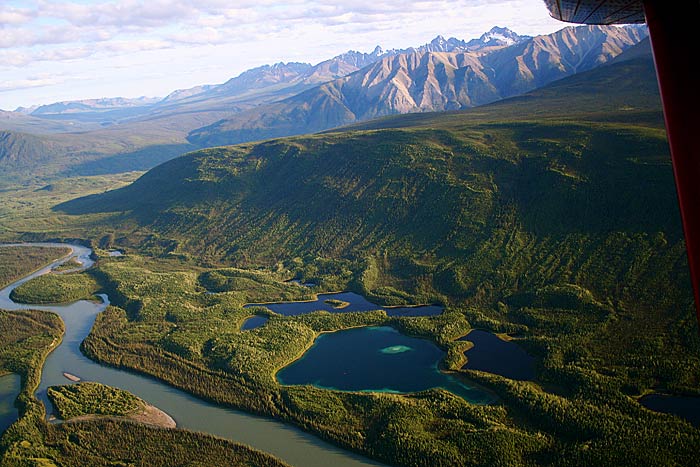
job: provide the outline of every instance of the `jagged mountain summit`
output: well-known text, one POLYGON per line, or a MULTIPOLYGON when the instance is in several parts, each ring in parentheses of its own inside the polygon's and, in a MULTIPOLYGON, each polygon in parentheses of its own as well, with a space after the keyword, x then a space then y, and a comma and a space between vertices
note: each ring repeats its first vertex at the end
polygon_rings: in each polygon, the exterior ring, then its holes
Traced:
POLYGON ((531 39, 531 36, 521 36, 506 27, 502 27, 494 26, 492 29, 485 33, 478 39, 471 39, 466 46, 472 49, 478 49, 486 47, 503 46, 510 46, 531 39))
MULTIPOLYGON (((584 26, 565 28, 553 34, 521 40, 510 46, 496 46, 475 51, 433 52, 427 48, 407 53, 387 54, 372 64, 347 76, 326 83, 284 100, 255 108, 195 131, 188 138, 192 143, 202 145, 219 145, 319 131, 338 126, 392 114, 463 109, 485 104, 526 92, 561 78, 596 67, 610 60, 645 37, 644 30, 633 28, 584 26)), ((495 28, 482 37, 484 45, 507 36, 503 30, 495 28)), ((449 41, 434 40, 436 45, 446 49, 449 41)))
POLYGON ((377 45, 373 51, 369 53, 365 53, 352 50, 334 57, 332 60, 339 60, 357 67, 362 68, 367 65, 372 63, 385 54, 385 52, 381 46, 377 45))
POLYGON ((446 39, 443 36, 439 35, 430 42, 420 47, 401 50, 395 53, 424 52, 471 52, 511 46, 533 38, 530 36, 521 36, 508 28, 495 26, 493 28, 476 39, 472 39, 468 41, 461 40, 453 37, 446 39))

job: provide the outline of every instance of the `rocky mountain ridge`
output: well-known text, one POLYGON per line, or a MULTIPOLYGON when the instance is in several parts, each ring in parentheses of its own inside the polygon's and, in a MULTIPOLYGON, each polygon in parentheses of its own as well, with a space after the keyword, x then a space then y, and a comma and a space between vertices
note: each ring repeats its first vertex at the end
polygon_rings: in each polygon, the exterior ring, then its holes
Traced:
MULTIPOLYGON (((200 145, 219 145, 312 132, 392 114, 463 109, 485 104, 529 91, 561 78, 593 68, 609 61, 644 38, 644 31, 638 28, 584 26, 565 28, 555 33, 519 41, 510 46, 497 47, 487 51, 433 51, 429 48, 408 53, 388 54, 365 68, 283 100, 251 109, 192 132, 188 141, 200 145)), ((444 50, 461 50, 445 41, 436 40, 444 50)), ((482 43, 487 44, 492 40, 488 35, 482 43)))

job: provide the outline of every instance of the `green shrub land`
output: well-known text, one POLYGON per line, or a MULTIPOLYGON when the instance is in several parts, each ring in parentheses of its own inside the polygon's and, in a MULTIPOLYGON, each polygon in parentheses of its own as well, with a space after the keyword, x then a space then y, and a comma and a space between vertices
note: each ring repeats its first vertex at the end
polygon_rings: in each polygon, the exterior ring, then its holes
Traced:
MULTIPOLYGON (((382 311, 335 314, 320 312, 294 317, 283 317, 263 308, 242 308, 245 303, 258 300, 262 289, 270 301, 282 300, 289 291, 304 289, 279 282, 279 291, 273 293, 268 282, 279 273, 270 272, 267 278, 245 283, 248 289, 213 294, 202 291, 202 283, 219 270, 231 275, 231 269, 187 272, 179 259, 144 259, 132 254, 127 258, 101 260, 99 271, 112 289, 106 290, 115 304, 100 315, 82 350, 90 357, 108 364, 141 371, 214 402, 288 420, 341 445, 397 465, 573 465, 631 465, 645 459, 661 465, 665 459, 682 463, 692 458, 692 447, 700 441, 698 430, 676 418, 643 409, 634 398, 652 389, 697 394, 698 356, 687 349, 697 345, 692 314, 687 302, 682 309, 687 318, 676 323, 670 311, 668 317, 627 304, 626 309, 599 300, 591 290, 572 284, 551 285, 507 296, 490 306, 465 305, 466 300, 447 297, 448 307, 441 317, 389 318, 382 311), (432 339, 447 351, 444 368, 493 390, 501 399, 493 406, 474 406, 443 390, 432 390, 409 396, 328 391, 312 387, 278 386, 274 373, 308 349, 319 333, 366 325, 391 325, 406 333, 432 339), (522 343, 539 361, 537 382, 519 382, 477 371, 460 370, 468 343, 456 340, 474 327, 520 334, 522 343), (266 326, 241 333, 239 323, 255 313, 271 316, 266 326), (651 325, 661 333, 646 334, 651 325), (666 319, 665 331, 657 322, 666 319)), ((363 271, 347 287, 358 287, 363 271)), ((261 271, 255 271, 251 277, 265 277, 261 271)))
POLYGON ((52 426, 44 442, 57 453, 51 465, 92 466, 98 467, 127 466, 143 467, 160 466, 218 466, 283 467, 287 465, 271 456, 236 443, 200 433, 171 429, 165 429, 114 419, 96 419, 98 420, 64 423, 52 426))
POLYGON ((82 268, 81 267, 82 265, 76 258, 71 258, 71 259, 51 269, 54 272, 64 272, 82 268))
MULTIPOLYGON (((16 402, 21 416, 0 438, 0 465, 4 467, 35 466, 110 466, 121 465, 146 466, 205 465, 285 466, 285 464, 268 455, 241 445, 207 435, 180 430, 156 428, 137 423, 112 419, 99 419, 60 424, 46 424, 45 419, 45 407, 33 396, 41 380, 41 370, 46 356, 60 342, 63 332, 63 323, 57 315, 42 311, 0 311, 0 374, 11 372, 21 375, 23 388, 16 402)), ((88 414, 126 415, 143 404, 139 399, 123 391, 93 383, 81 384, 50 389, 50 395, 64 417, 88 414)))
POLYGON ((90 273, 114 304, 101 314, 81 349, 94 360, 148 374, 209 400, 288 421, 344 447, 399 466, 471 466, 692 465, 700 431, 681 419, 644 409, 635 399, 651 391, 700 396, 700 344, 666 140, 656 94, 632 94, 623 86, 654 75, 648 59, 596 71, 607 83, 588 92, 582 77, 557 83, 543 91, 475 111, 395 117, 345 131, 199 151, 162 164, 126 188, 65 203, 55 209, 65 217, 73 216, 95 245, 107 237, 110 247, 129 249, 128 257, 102 258, 90 273), (367 325, 391 325, 405 333, 431 339, 445 350, 444 370, 482 384, 500 397, 497 404, 478 407, 440 389, 409 395, 328 391, 308 386, 279 386, 273 374, 303 354, 319 333, 367 325), (243 308, 243 304, 309 298, 310 289, 282 282, 290 277, 319 284, 312 292, 350 289, 384 305, 442 303, 446 312, 435 317, 393 318, 380 311, 283 317, 261 307, 243 308), (461 370, 469 343, 458 340, 474 327, 513 335, 538 360, 535 382, 515 381, 478 371, 461 370), (241 322, 255 313, 271 317, 264 327, 240 332, 241 322))
POLYGON ((83 273, 77 274, 46 274, 35 278, 24 283, 12 290, 10 298, 17 303, 32 304, 40 304, 71 303, 81 299, 88 300, 94 298, 94 294, 99 287, 95 281, 90 275, 83 273))
POLYGON ((15 247, 5 246, 0 246, 0 288, 2 288, 51 262, 64 256, 70 253, 70 248, 65 248, 37 247, 38 246, 26 247, 19 246, 15 247))
POLYGON ((50 387, 47 391, 48 396, 61 419, 67 420, 76 417, 87 415, 98 415, 127 416, 145 408, 145 403, 140 399, 127 391, 93 382, 83 382, 78 384, 50 387))

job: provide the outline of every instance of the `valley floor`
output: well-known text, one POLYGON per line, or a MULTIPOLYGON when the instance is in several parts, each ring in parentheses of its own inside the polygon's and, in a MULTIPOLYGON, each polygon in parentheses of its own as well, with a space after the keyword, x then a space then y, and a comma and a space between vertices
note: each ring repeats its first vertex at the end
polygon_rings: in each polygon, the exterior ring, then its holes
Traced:
MULTIPOLYGON (((98 249, 98 266, 82 274, 60 275, 38 287, 27 284, 39 300, 42 293, 59 298, 65 282, 78 282, 93 292, 107 292, 114 304, 101 314, 81 349, 96 361, 146 373, 206 399, 292 422, 350 449, 359 451, 394 465, 489 465, 506 460, 509 465, 576 465, 595 461, 599 465, 632 465, 619 456, 639 460, 651 450, 664 452, 663 458, 683 463, 693 458, 700 432, 681 419, 648 411, 634 400, 645 391, 645 373, 631 373, 627 361, 641 357, 658 336, 640 332, 649 323, 643 315, 620 315, 579 287, 544 288, 532 298, 512 298, 506 320, 476 308, 449 302, 442 316, 392 319, 383 312, 314 313, 300 316, 281 316, 266 312, 271 319, 261 328, 241 332, 240 325, 249 316, 264 309, 242 307, 245 303, 309 298, 309 289, 285 281, 290 273, 223 268, 194 267, 177 259, 148 258, 132 252, 115 258, 98 249), (369 325, 390 325, 408 334, 429 338, 448 351, 444 367, 480 383, 501 398, 495 405, 477 406, 439 389, 406 396, 382 393, 351 393, 296 386, 280 386, 272 375, 308 349, 318 333, 369 325), (526 337, 521 341, 539 362, 535 381, 518 381, 479 371, 461 370, 468 342, 457 340, 475 326, 470 322, 526 337), (619 335, 620 329, 635 338, 636 352, 605 336, 619 335), (219 293, 207 293, 215 283, 219 293)), ((3 437, 8 465, 24 451, 19 439, 30 436, 47 457, 54 456, 54 435, 41 435, 40 409, 36 407, 34 419, 26 410, 21 421, 3 437)), ((685 369, 668 373, 667 389, 693 390, 698 362, 681 347, 666 345, 666 353, 653 355, 656 370, 683 360, 685 369)), ((164 438, 159 434, 118 421, 80 421, 81 433, 91 433, 93 447, 111 457, 108 446, 119 434, 103 439, 92 431, 109 425, 119 433, 141 433, 146 443, 164 438)), ((302 278, 315 281, 322 292, 329 286, 322 275, 302 278)), ((73 433, 73 424, 59 426, 54 429, 73 433)), ((69 452, 80 459, 80 449, 69 452)), ((222 450, 228 444, 216 441, 222 450)), ((219 449, 206 458, 214 459, 219 449)))

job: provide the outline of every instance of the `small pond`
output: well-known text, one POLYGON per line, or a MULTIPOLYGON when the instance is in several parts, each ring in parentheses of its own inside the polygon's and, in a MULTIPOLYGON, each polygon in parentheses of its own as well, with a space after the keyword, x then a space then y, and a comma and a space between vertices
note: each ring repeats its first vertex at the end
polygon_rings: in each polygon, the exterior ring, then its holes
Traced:
POLYGON ((444 356, 444 352, 429 340, 406 336, 389 326, 356 328, 330 333, 321 334, 303 356, 277 373, 278 382, 287 385, 300 385, 309 384, 322 388, 338 390, 407 393, 440 387, 456 394, 473 403, 485 404, 494 401, 494 397, 489 393, 438 370, 438 363, 444 356))
POLYGON ((651 394, 640 398, 639 402, 645 407, 654 411, 675 415, 686 420, 694 426, 700 428, 700 397, 667 395, 661 394, 651 394))
POLYGON ((113 257, 119 257, 124 255, 124 253, 122 251, 118 250, 111 250, 109 251, 108 252, 108 256, 113 257))
POLYGON ((9 375, 0 376, 0 436, 18 417, 18 409, 13 405, 21 389, 21 379, 19 375, 15 374, 7 374, 9 375))
POLYGON ((472 330, 469 334, 459 340, 472 342, 475 346, 464 353, 468 361, 462 368, 467 369, 479 370, 500 375, 514 380, 533 380, 535 376, 535 359, 526 352, 523 348, 513 341, 505 341, 494 334, 483 330, 472 330))
POLYGON ((247 318, 242 324, 240 329, 243 331, 257 328, 263 326, 270 319, 265 316, 254 315, 254 316, 247 318))
POLYGON ((409 307, 383 307, 370 302, 360 295, 352 292, 341 292, 343 293, 319 294, 316 301, 294 302, 285 302, 262 304, 249 304, 245 307, 259 306, 263 306, 276 313, 286 316, 293 316, 311 313, 315 311, 324 310, 333 313, 338 313, 362 311, 383 310, 390 316, 432 316, 441 314, 444 308, 436 305, 432 305, 409 307), (327 302, 332 300, 350 303, 346 306, 341 308, 336 308, 332 304, 327 302))

